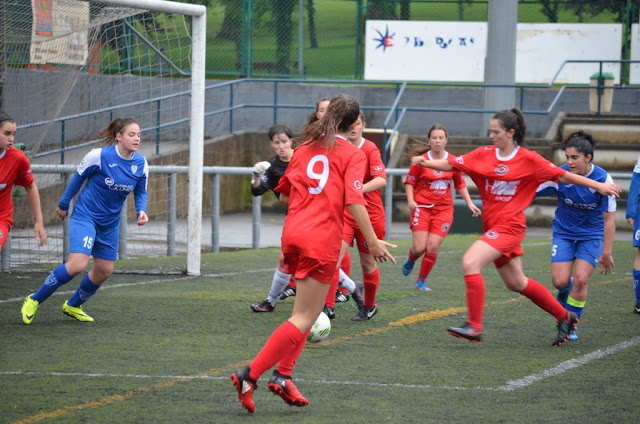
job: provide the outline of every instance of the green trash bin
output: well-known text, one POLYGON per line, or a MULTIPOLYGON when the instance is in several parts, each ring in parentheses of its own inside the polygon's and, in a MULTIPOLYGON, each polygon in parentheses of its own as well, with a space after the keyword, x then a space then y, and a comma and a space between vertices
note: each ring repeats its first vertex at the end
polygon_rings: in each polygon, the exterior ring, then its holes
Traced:
MULTIPOLYGON (((479 234, 483 232, 482 221, 481 216, 474 218, 466 203, 463 199, 454 199, 454 215, 450 233, 463 234, 477 233, 479 234)), ((477 207, 482 210, 482 202, 479 200, 472 200, 477 207)))
MULTIPOLYGON (((20 186, 15 186, 14 192, 13 193, 13 197, 16 198, 22 197, 26 196, 26 191, 24 187, 20 186)), ((16 143, 15 142, 14 147, 24 152, 26 154, 30 153, 26 150, 26 148, 25 144, 21 143, 16 143)))
POLYGON ((606 87, 613 87, 615 78, 612 72, 604 72, 601 74, 597 72, 590 76, 590 86, 595 88, 589 89, 589 107, 591 113, 598 113, 598 90, 599 80, 602 79, 602 91, 600 101, 600 112, 604 112, 606 113, 611 112, 613 96, 613 88, 603 88, 606 87))

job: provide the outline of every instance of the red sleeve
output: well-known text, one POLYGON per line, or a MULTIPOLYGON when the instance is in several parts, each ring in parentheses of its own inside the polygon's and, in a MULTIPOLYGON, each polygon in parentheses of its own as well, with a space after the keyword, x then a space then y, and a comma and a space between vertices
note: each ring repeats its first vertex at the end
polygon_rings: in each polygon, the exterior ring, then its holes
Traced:
POLYGON ((471 175, 473 167, 475 160, 475 154, 476 150, 468 153, 460 156, 456 156, 449 154, 447 159, 452 166, 455 171, 459 171, 471 175))
POLYGON ((421 166, 419 165, 411 165, 409 169, 409 171, 405 180, 403 184, 408 184, 415 185, 417 182, 419 178, 421 170, 420 171, 421 166))
POLYGON ((457 171, 453 171, 453 175, 454 187, 457 191, 458 190, 466 188, 466 183, 463 177, 461 172, 457 171))
POLYGON ((354 204, 361 204, 366 205, 362 191, 362 181, 365 173, 367 160, 366 156, 360 149, 356 149, 353 155, 349 156, 345 172, 345 205, 354 204))
POLYGON ((557 167, 552 163, 546 159, 542 157, 536 152, 532 152, 531 158, 534 162, 537 170, 536 174, 539 184, 543 182, 548 181, 558 182, 558 178, 564 175, 567 171, 561 168, 557 167))
POLYGON ((369 152, 368 158, 369 166, 369 172, 372 178, 378 177, 382 177, 386 179, 386 172, 384 164, 382 160, 380 150, 375 145, 369 152))
POLYGON ((17 177, 15 183, 15 185, 26 187, 32 184, 34 180, 28 159, 21 151, 18 157, 17 161, 19 162, 18 167, 17 177))

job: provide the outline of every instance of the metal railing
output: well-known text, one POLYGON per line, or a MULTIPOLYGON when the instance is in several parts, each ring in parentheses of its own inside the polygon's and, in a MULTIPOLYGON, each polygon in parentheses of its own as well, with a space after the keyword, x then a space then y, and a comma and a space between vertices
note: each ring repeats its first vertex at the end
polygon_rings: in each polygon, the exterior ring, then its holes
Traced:
MULTIPOLYGON (((531 84, 495 84, 473 83, 420 83, 421 86, 446 87, 506 88, 516 88, 519 92, 519 108, 524 114, 541 115, 547 115, 551 113, 567 89, 597 89, 597 107, 596 118, 601 118, 601 103, 604 92, 603 63, 629 64, 640 63, 640 60, 565 60, 548 84, 537 85, 531 84), (552 87, 565 66, 574 63, 599 63, 599 76, 597 86, 585 85, 562 85, 547 109, 543 110, 525 110, 525 89, 547 89, 552 87)), ((399 127, 407 112, 436 112, 459 113, 495 113, 499 110, 449 108, 415 107, 399 107, 400 101, 405 92, 406 81, 399 90, 383 124, 383 149, 382 156, 385 162, 389 152, 390 143, 399 131, 399 127), (394 116, 396 119, 392 130, 388 133, 388 128, 394 116)), ((612 86, 605 89, 623 90, 628 89, 640 90, 639 86, 612 86)))
MULTIPOLYGON (((376 81, 350 81, 348 85, 387 86, 395 87, 396 95, 390 106, 364 106, 362 110, 369 111, 377 110, 388 112, 383 125, 383 160, 387 157, 390 143, 399 131, 400 126, 408 112, 487 113, 494 113, 498 111, 475 108, 400 107, 400 103, 408 85, 419 87, 484 88, 513 88, 519 91, 519 107, 525 114, 546 115, 551 113, 567 90, 582 89, 597 89, 598 101, 598 110, 595 117, 600 117, 600 104, 604 89, 603 80, 599 79, 598 86, 582 85, 562 85, 547 109, 539 110, 528 110, 524 108, 527 90, 547 89, 552 87, 566 64, 577 63, 598 63, 601 75, 603 63, 614 63, 625 64, 640 63, 640 60, 565 60, 549 83, 540 85, 528 84, 495 84, 473 83, 376 81), (389 131, 390 124, 394 127, 389 131)), ((221 128, 215 134, 206 134, 207 138, 235 131, 234 112, 242 109, 268 108, 273 110, 273 124, 278 123, 278 111, 290 109, 309 109, 309 104, 279 104, 281 85, 286 84, 345 84, 344 80, 268 79, 240 79, 232 81, 213 84, 205 87, 205 92, 210 94, 213 90, 228 89, 229 106, 204 112, 205 118, 228 114, 228 132, 221 128), (239 85, 254 83, 273 83, 273 97, 271 103, 243 103, 235 104, 236 99, 235 92, 239 85)), ((113 120, 113 112, 119 109, 142 106, 146 104, 155 103, 156 112, 156 124, 142 128, 143 132, 155 132, 156 154, 160 152, 161 130, 186 123, 188 118, 162 122, 160 115, 164 101, 190 95, 189 89, 171 94, 134 102, 56 118, 52 122, 59 123, 61 128, 60 141, 60 148, 36 154, 35 157, 57 154, 61 155, 61 164, 64 164, 64 154, 67 150, 82 148, 95 144, 100 140, 92 140, 72 146, 66 146, 65 125, 67 121, 84 118, 108 112, 113 120)), ((19 126, 18 129, 48 125, 50 121, 44 121, 19 126)), ((640 90, 640 86, 612 86, 605 89, 622 90, 629 89, 640 90)))

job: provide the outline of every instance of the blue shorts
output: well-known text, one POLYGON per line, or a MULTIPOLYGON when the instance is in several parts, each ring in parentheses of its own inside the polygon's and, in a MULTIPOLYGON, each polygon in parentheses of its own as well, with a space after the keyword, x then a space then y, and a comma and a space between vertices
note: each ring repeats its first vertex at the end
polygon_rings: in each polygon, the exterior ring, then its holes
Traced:
POLYGON ((575 240, 559 238, 554 237, 552 242, 551 259, 551 263, 568 262, 572 262, 576 259, 580 259, 589 263, 595 268, 602 253, 604 241, 602 240, 575 240))
POLYGON ((636 247, 640 248, 640 213, 636 213, 636 218, 634 219, 633 238, 633 246, 636 247))
POLYGON ((119 226, 111 227, 104 227, 96 225, 92 221, 72 216, 69 222, 69 227, 70 253, 80 253, 102 259, 111 261, 115 261, 117 257, 119 238, 119 226))

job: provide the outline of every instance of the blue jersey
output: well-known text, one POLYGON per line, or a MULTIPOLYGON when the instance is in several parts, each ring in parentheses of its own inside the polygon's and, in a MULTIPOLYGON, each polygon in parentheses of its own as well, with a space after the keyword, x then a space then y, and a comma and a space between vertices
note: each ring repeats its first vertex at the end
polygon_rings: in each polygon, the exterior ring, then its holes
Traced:
MULTIPOLYGON (((595 190, 587 187, 570 184, 547 182, 539 186, 536 195, 558 195, 558 204, 552 226, 554 236, 576 240, 584 240, 595 239, 604 240, 604 221, 603 212, 616 212, 616 201, 615 196, 608 196, 602 195, 595 190)), ((592 165, 592 170, 584 177, 603 183, 613 183, 611 176, 604 170, 596 165, 592 165)), ((568 171, 568 166, 564 164, 560 167, 568 171)))
POLYGON ((640 216, 636 216, 640 211, 640 155, 633 170, 633 172, 628 195, 626 213, 626 219, 632 218, 636 221, 639 220, 640 216))
POLYGON ((128 159, 123 157, 118 151, 115 145, 91 150, 77 167, 77 172, 73 177, 59 202, 58 207, 62 210, 68 210, 69 204, 86 179, 86 184, 79 196, 74 207, 73 216, 91 219, 96 225, 107 226, 119 226, 120 215, 125 201, 130 192, 134 192, 136 212, 146 211, 147 193, 147 185, 149 169, 146 159, 139 152, 134 152, 133 157, 128 159))

